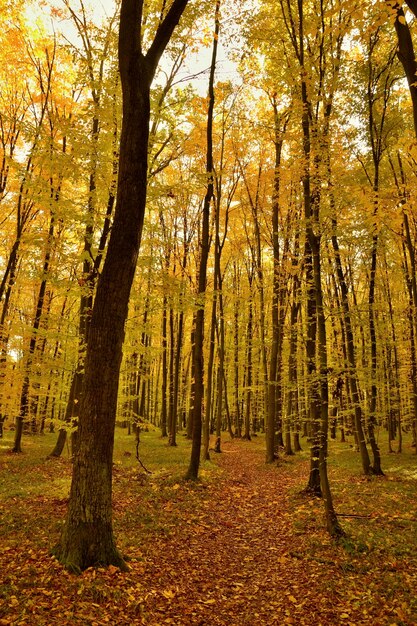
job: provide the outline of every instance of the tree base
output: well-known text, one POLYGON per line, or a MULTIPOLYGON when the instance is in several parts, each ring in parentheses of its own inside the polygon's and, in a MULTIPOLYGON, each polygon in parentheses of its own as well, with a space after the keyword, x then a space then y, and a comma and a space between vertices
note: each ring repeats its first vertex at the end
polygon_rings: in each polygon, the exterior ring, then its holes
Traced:
POLYGON ((113 534, 110 525, 87 523, 83 523, 76 526, 67 524, 64 529, 59 542, 52 550, 52 555, 69 571, 73 573, 78 574, 90 567, 107 567, 112 565, 118 568, 122 571, 128 571, 129 569, 126 563, 114 544, 113 534))
POLYGON ((61 455, 65 445, 67 438, 67 433, 65 429, 60 429, 55 447, 52 451, 48 456, 48 458, 60 458, 61 455))
POLYGON ((331 537, 337 541, 338 541, 346 537, 347 535, 340 525, 338 521, 330 523, 327 524, 328 531, 331 537))
POLYGON ((302 494, 319 498, 322 498, 322 493, 321 486, 316 484, 312 485, 308 484, 301 492, 301 494, 302 494))
POLYGON ((385 474, 381 468, 378 468, 372 467, 371 470, 372 475, 376 476, 385 477, 385 474))

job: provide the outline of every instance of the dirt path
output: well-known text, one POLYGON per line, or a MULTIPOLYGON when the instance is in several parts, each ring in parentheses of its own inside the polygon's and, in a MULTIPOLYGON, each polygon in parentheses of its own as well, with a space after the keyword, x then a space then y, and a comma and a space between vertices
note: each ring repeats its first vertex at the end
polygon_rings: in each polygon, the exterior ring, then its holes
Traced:
POLYGON ((324 564, 303 558, 302 538, 295 533, 288 507, 289 491, 295 487, 297 476, 291 467, 291 478, 287 468, 266 467, 261 453, 244 442, 232 442, 223 444, 223 453, 215 459, 224 471, 217 482, 202 493, 202 502, 197 511, 189 511, 188 523, 178 526, 170 539, 157 547, 158 555, 153 548, 147 553, 143 584, 156 590, 148 596, 144 604, 144 622, 150 625, 165 624, 211 626, 242 626, 290 624, 330 624, 349 623, 348 616, 338 609, 338 599, 328 588, 328 575, 323 578, 324 564))

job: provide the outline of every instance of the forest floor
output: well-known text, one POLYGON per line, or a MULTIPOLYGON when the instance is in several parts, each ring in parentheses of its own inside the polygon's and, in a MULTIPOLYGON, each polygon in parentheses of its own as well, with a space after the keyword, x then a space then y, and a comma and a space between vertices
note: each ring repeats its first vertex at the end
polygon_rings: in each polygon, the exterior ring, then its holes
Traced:
POLYGON ((343 446, 330 463, 336 505, 348 536, 336 545, 326 534, 322 502, 301 493, 308 476, 308 455, 284 458, 277 465, 265 466, 263 443, 259 441, 224 441, 221 454, 212 453, 212 462, 203 465, 201 481, 191 485, 170 469, 160 467, 148 476, 138 470, 126 452, 116 461, 114 475, 114 509, 116 538, 121 551, 129 557, 129 571, 123 574, 115 568, 88 570, 79 576, 67 573, 48 553, 57 538, 65 513, 71 466, 68 458, 50 462, 41 457, 30 465, 30 453, 23 457, 4 453, 0 456, 0 480, 10 481, 0 498, 0 625, 52 626, 56 624, 93 626, 116 625, 234 626, 323 625, 417 626, 417 525, 416 476, 417 459, 409 454, 404 464, 391 455, 390 473, 384 478, 367 479, 343 465, 343 458, 355 453, 343 446))

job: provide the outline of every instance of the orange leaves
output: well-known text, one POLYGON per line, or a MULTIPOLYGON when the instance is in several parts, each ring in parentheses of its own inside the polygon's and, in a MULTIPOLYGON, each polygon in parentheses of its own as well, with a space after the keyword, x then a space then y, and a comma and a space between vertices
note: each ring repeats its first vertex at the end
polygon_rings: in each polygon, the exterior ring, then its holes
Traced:
MULTIPOLYGON (((352 518, 350 522, 354 535, 361 529, 367 534, 367 545, 350 540, 343 545, 334 545, 325 534, 318 501, 299 495, 309 465, 299 457, 277 467, 265 467, 263 449, 260 443, 235 441, 223 443, 224 454, 215 457, 222 470, 214 476, 207 469, 203 484, 190 486, 158 475, 158 489, 132 481, 128 467, 120 467, 115 485, 115 519, 117 536, 123 550, 129 557, 129 573, 121 573, 116 567, 88 569, 80 576, 69 575, 47 552, 48 541, 55 541, 63 511, 60 500, 26 494, 23 508, 22 498, 8 499, 7 515, 14 514, 3 535, 0 563, 3 579, 0 588, 0 626, 12 623, 74 626, 78 624, 130 626, 134 624, 189 626, 196 624, 245 626, 248 615, 259 626, 278 624, 298 626, 322 626, 414 623, 414 592, 417 582, 414 556, 397 542, 390 547, 382 532, 385 528, 391 537, 413 531, 415 511, 405 512, 397 496, 398 481, 364 482, 355 475, 343 495, 345 511, 354 511, 358 491, 368 498, 380 487, 393 506, 375 510, 374 519, 352 518), (41 528, 48 529, 50 536, 41 533, 41 528)), ((6 508, 0 512, 0 519, 5 519, 6 508)), ((55 468, 58 473, 66 470, 62 465, 55 468)))

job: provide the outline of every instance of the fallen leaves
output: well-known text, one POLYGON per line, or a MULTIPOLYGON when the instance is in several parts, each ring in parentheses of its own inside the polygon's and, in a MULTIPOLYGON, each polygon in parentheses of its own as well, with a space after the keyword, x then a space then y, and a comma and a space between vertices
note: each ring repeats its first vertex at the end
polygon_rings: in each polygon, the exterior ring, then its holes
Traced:
MULTIPOLYGON (((414 553, 392 552, 384 539, 369 535, 363 542, 348 540, 345 545, 336 545, 329 540, 321 522, 321 502, 295 496, 307 475, 306 466, 300 463, 265 468, 263 451, 249 442, 224 443, 227 453, 215 458, 223 470, 216 480, 206 479, 205 489, 179 481, 153 480, 142 486, 131 480, 128 470, 120 469, 115 490, 115 521, 120 547, 129 557, 129 573, 121 573, 116 567, 88 569, 79 578, 69 574, 48 554, 48 548, 56 540, 63 515, 62 501, 45 496, 26 499, 24 508, 19 498, 5 503, 4 510, 11 525, 4 525, 0 567, 3 577, 0 587, 0 626, 72 626, 89 624, 93 626, 119 625, 232 626, 290 624, 296 626, 394 624, 408 625, 417 624, 416 607, 412 605, 417 579, 414 553)), ((381 523, 392 524, 392 515, 379 515, 381 523)), ((352 520, 351 524, 364 524, 364 520, 352 520)), ((372 520, 372 532, 376 532, 376 521, 372 520)))

